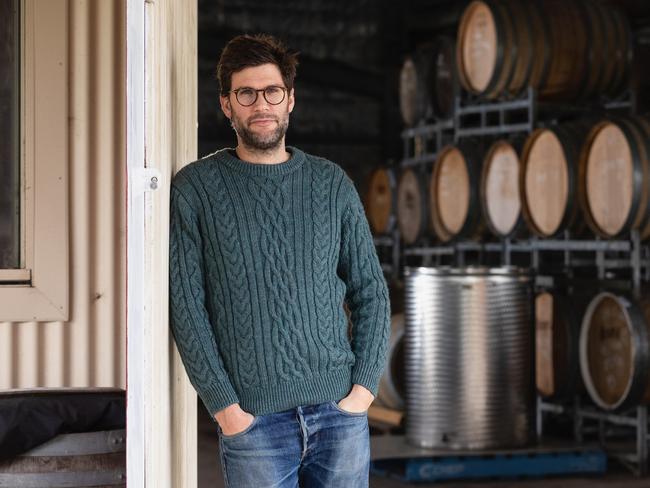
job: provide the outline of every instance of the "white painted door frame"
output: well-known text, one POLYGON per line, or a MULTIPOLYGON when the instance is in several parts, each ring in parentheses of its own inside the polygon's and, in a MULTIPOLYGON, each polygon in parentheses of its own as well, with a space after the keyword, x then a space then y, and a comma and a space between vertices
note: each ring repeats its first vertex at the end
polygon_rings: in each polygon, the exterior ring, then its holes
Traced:
POLYGON ((144 318, 144 228, 145 224, 144 187, 141 180, 144 176, 145 155, 145 6, 142 0, 127 0, 126 13, 127 31, 127 75, 126 79, 127 119, 127 253, 127 466, 127 481, 129 488, 145 487, 145 391, 145 374, 146 364, 144 352, 145 347, 143 322, 144 318))
POLYGON ((197 0, 126 0, 127 4, 127 341, 127 481, 129 488, 195 488, 197 483, 197 396, 187 377, 168 325, 169 195, 170 180, 175 170, 196 158, 197 136, 197 0))

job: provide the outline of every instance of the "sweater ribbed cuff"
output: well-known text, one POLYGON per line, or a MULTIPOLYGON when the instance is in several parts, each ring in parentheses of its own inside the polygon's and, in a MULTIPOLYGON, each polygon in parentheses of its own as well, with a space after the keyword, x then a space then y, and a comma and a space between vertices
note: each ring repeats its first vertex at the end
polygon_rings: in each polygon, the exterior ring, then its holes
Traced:
POLYGON ((214 384, 200 390, 199 395, 211 416, 212 420, 216 423, 215 414, 224 408, 234 403, 239 403, 238 397, 231 384, 214 384))
POLYGON ((354 365, 352 371, 352 383, 361 385, 368 389, 375 397, 377 397, 379 382, 384 369, 384 368, 377 365, 357 360, 354 365))

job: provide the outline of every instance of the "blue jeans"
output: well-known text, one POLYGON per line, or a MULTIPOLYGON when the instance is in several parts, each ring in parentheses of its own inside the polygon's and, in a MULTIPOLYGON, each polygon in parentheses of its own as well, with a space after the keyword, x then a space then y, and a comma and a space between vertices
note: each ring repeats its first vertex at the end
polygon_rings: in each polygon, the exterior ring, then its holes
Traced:
POLYGON ((224 435, 218 425, 221 463, 226 488, 347 488, 367 488, 369 482, 370 450, 367 412, 354 413, 345 411, 334 401, 312 405, 300 406, 284 411, 256 416, 251 425, 243 431, 230 436, 224 435))

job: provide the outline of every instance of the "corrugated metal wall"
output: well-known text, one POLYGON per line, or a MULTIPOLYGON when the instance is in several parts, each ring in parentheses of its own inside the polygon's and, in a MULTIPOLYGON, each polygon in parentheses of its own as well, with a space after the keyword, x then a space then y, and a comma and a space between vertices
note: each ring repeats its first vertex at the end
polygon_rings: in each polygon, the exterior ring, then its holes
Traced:
POLYGON ((67 322, 0 322, 0 389, 45 386, 113 386, 125 388, 126 381, 125 366, 125 298, 126 294, 125 211, 125 3, 121 1, 70 0, 68 4, 69 14, 69 87, 70 201, 70 252, 71 320, 67 322))

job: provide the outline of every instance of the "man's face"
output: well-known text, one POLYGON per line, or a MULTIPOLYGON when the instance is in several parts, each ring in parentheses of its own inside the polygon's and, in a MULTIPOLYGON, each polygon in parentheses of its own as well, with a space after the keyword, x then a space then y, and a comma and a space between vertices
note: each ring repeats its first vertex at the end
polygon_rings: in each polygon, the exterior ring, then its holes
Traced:
POLYGON ((231 124, 236 132, 240 142, 250 149, 264 151, 272 150, 280 146, 284 139, 289 124, 289 114, 293 109, 295 103, 293 90, 287 93, 283 101, 277 105, 272 105, 266 101, 262 92, 257 92, 257 100, 251 106, 242 106, 237 100, 233 90, 244 88, 262 89, 271 86, 285 86, 280 72, 277 66, 273 64, 266 64, 258 66, 246 68, 231 75, 231 92, 226 96, 220 96, 221 107, 225 115, 231 120, 231 124))

